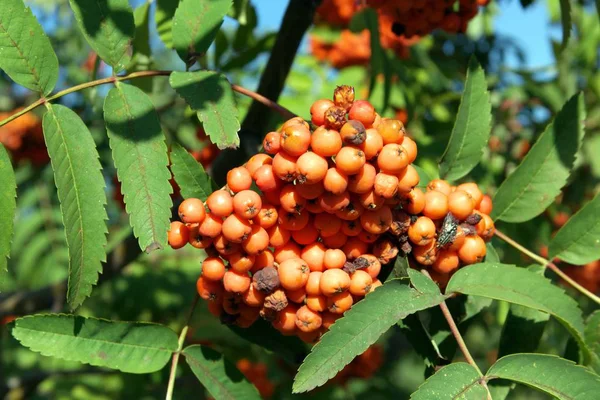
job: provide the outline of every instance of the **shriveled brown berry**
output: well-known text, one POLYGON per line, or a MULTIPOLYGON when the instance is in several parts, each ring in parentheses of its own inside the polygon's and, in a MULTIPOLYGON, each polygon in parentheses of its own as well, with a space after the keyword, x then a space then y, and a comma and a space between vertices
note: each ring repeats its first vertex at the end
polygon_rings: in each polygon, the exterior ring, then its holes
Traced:
POLYGON ((352 145, 361 145, 366 139, 366 130, 363 124, 359 121, 354 120, 350 120, 344 124, 340 130, 340 135, 344 143, 352 145))
POLYGON ((288 304, 288 300, 286 295, 284 291, 280 289, 278 289, 264 299, 264 308, 271 309, 276 311, 280 311, 284 309, 288 304))
POLYGON ((346 111, 344 108, 337 106, 333 106, 328 109, 325 113, 325 126, 330 129, 334 129, 339 131, 346 122, 346 111))
POLYGON ((256 272, 253 276, 253 284, 256 289, 264 293, 270 293, 280 286, 279 276, 276 268, 269 266, 263 268, 256 272))
POLYGON ((349 110, 354 102, 355 98, 355 92, 354 87, 346 85, 336 86, 336 89, 334 90, 333 99, 335 105, 343 108, 347 111, 349 110))

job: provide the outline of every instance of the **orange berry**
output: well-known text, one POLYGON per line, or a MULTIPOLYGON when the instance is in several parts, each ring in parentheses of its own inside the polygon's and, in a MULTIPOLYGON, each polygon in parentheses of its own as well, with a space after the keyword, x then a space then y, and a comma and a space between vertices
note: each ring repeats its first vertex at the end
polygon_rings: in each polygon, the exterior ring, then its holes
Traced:
POLYGON ((420 188, 416 187, 408 193, 402 195, 402 199, 403 209, 410 214, 418 214, 422 212, 425 206, 425 195, 420 188))
POLYGON ((348 236, 342 233, 338 233, 338 234, 328 237, 323 237, 322 239, 323 243, 326 247, 335 249, 338 248, 338 249, 343 247, 347 242, 348 238, 348 236))
POLYGON ((370 291, 373 279, 366 271, 361 270, 357 270, 350 276, 351 280, 351 283, 349 288, 349 292, 353 295, 358 296, 363 296, 370 291))
POLYGON ((304 288, 300 288, 300 289, 286 291, 286 295, 288 300, 295 303, 300 304, 304 304, 306 297, 306 292, 304 288))
POLYGON ((306 199, 297 192, 296 188, 293 184, 289 184, 284 186, 281 190, 280 195, 280 202, 281 206, 286 212, 291 213, 299 213, 303 209, 306 202, 306 199))
POLYGON ((277 313, 277 317, 273 322, 273 327, 281 332, 285 335, 287 334, 291 334, 296 331, 296 323, 295 325, 296 317, 296 313, 298 309, 297 305, 293 304, 289 304, 285 308, 277 313))
POLYGON ((383 283, 378 279, 374 279, 374 280, 371 286, 369 293, 371 293, 377 288, 383 285, 383 283))
POLYGON ((339 232, 341 228, 342 222, 341 220, 336 218, 332 218, 329 214, 325 213, 321 213, 314 216, 313 224, 317 231, 322 238, 332 236, 339 232))
POLYGON ((320 287, 320 280, 322 275, 322 271, 312 271, 309 275, 305 288, 307 295, 312 296, 317 296, 321 294, 320 287))
POLYGON ((466 264, 472 264, 482 262, 486 254, 486 247, 485 243, 481 237, 474 235, 476 236, 466 236, 462 245, 458 251, 458 255, 461 261, 466 264))
POLYGON ((448 201, 448 209, 458 220, 463 220, 473 213, 474 207, 472 199, 470 195, 466 192, 458 189, 448 195, 447 197, 448 201))
POLYGON ((241 246, 237 243, 229 242, 222 234, 213 239, 213 247, 223 256, 228 256, 237 252, 241 251, 241 246))
POLYGON ((225 265, 222 259, 218 257, 207 257, 202 263, 202 276, 206 279, 216 281, 218 281, 222 279, 225 273, 225 265))
POLYGON ((263 203, 262 207, 257 216, 253 221, 258 224, 265 229, 267 229, 273 226, 277 223, 278 219, 278 213, 276 208, 272 205, 267 203, 263 203))
POLYGON ((242 190, 235 195, 233 199, 234 212, 239 216, 248 220, 253 218, 258 215, 259 212, 262 207, 262 201, 260 197, 256 192, 249 190, 242 190))
POLYGON ((231 268, 233 270, 240 273, 246 272, 251 270, 254 264, 255 260, 255 256, 238 252, 231 254, 228 258, 229 265, 231 268))
POLYGON ((290 241, 282 246, 275 249, 274 252, 275 261, 278 263, 282 263, 282 262, 290 259, 299 258, 301 254, 301 249, 294 241, 290 241))
POLYGON ((429 191, 425 193, 425 205, 422 211, 423 214, 433 220, 441 219, 445 217, 449 210, 448 207, 448 196, 441 192, 437 191, 429 191))
POLYGON ((416 159, 417 155, 417 146, 415 142, 409 137, 405 136, 402 142, 402 145, 405 150, 408 157, 408 159, 409 163, 413 163, 416 159))
POLYGON ((376 279, 380 272, 381 268, 381 264, 379 260, 374 255, 370 254, 364 254, 359 257, 360 258, 365 259, 368 263, 367 267, 363 269, 366 272, 370 275, 372 279, 376 279))
POLYGON ((308 280, 310 269, 305 261, 298 257, 297 257, 287 259, 280 263, 278 271, 281 286, 287 290, 296 290, 304 287, 308 280))
POLYGON ((407 152, 403 146, 398 144, 385 144, 377 158, 377 164, 381 171, 391 174, 400 174, 408 165, 410 163, 407 152))
POLYGON ((296 321, 295 321, 297 328, 304 332, 311 332, 317 330, 321 326, 322 322, 321 317, 319 313, 313 311, 306 306, 301 306, 298 310, 296 314, 296 321))
POLYGON ((170 246, 174 249, 178 249, 184 247, 188 242, 190 238, 190 233, 188 227, 183 223, 179 221, 171 221, 168 233, 168 242, 170 246))
POLYGON ((417 262, 423 265, 432 265, 436 261, 437 255, 436 241, 432 239, 432 241, 425 245, 421 246, 414 246, 412 250, 412 254, 417 262))
POLYGON ((348 259, 352 260, 357 258, 364 254, 368 252, 368 244, 362 241, 357 237, 350 237, 341 249, 345 254, 348 259))
POLYGON ((215 216, 224 218, 230 215, 233 211, 233 199, 229 192, 225 190, 217 190, 207 197, 206 204, 211 213, 215 216))
MULTIPOLYGON (((207 248, 213 244, 213 238, 206 236, 202 235, 199 231, 200 224, 192 224, 189 228, 189 237, 188 242, 194 247, 199 249, 203 249, 207 248)), ((169 239, 169 244, 171 241, 169 239)))
POLYGON ((361 145, 365 141, 366 137, 366 130, 363 124, 359 121, 353 120, 349 120, 341 127, 340 131, 340 135, 343 142, 349 145, 361 145))
POLYGON ((314 131, 311 137, 311 150, 322 157, 330 157, 336 155, 342 147, 342 140, 340 134, 334 130, 327 129, 321 126, 314 131))
POLYGON ((307 245, 314 242, 318 239, 319 235, 319 231, 315 228, 313 224, 308 224, 300 230, 296 231, 292 231, 292 237, 297 244, 303 245, 307 245))
POLYGON ((325 190, 334 194, 341 194, 345 192, 348 186, 349 180, 347 175, 334 167, 328 169, 325 176, 323 181, 323 185, 325 190))
POLYGON ((481 214, 482 220, 476 225, 477 233, 480 237, 486 241, 489 241, 495 233, 495 226, 493 221, 489 215, 485 214, 481 214))
POLYGON ((492 211, 493 207, 492 204, 492 200, 490 196, 488 195, 484 195, 478 207, 478 210, 484 214, 490 215, 492 211))
POLYGON ((319 155, 313 152, 306 152, 298 158, 296 163, 297 167, 297 182, 300 184, 313 184, 322 181, 326 174, 328 169, 328 164, 326 159, 319 155))
POLYGON ((356 120, 362 123, 365 128, 370 128, 375 120, 376 115, 375 110, 372 104, 365 100, 359 100, 354 102, 352 106, 348 112, 348 120, 356 120))
POLYGON ((477 184, 472 182, 470 183, 464 183, 457 186, 456 191, 461 190, 468 193, 473 203, 474 208, 478 208, 483 200, 483 194, 480 190, 477 184))
POLYGON ((345 264, 347 259, 345 253, 340 249, 327 249, 324 254, 323 265, 327 269, 341 269, 345 264))
POLYGON ((351 280, 348 274, 344 271, 340 269, 335 268, 325 270, 321 276, 320 283, 320 289, 322 294, 329 297, 346 291, 350 286, 351 280))
POLYGON ((325 192, 319 199, 319 204, 323 210, 331 214, 341 210, 350 204, 350 196, 348 192, 344 192, 340 194, 336 194, 328 192, 325 192))
POLYGON ((212 281, 200 276, 197 281, 196 285, 198 294, 203 299, 212 302, 218 302, 222 297, 224 289, 222 284, 218 281, 212 281))
POLYGON ((366 136, 365 140, 359 147, 365 154, 365 159, 369 160, 376 156, 380 152, 383 147, 384 143, 382 137, 376 129, 366 129, 366 136))
POLYGON ((301 184, 295 186, 296 190, 300 196, 307 200, 316 199, 324 193, 325 189, 322 182, 311 184, 301 184))
POLYGON ((322 312, 327 310, 327 299, 325 296, 319 295, 308 295, 306 298, 305 303, 306 301, 306 307, 315 312, 322 312))
POLYGON ((290 231, 295 231, 303 229, 309 222, 310 218, 309 211, 308 213, 306 209, 301 212, 286 212, 281 208, 279 211, 279 217, 278 221, 281 226, 282 227, 290 231))
POLYGON ((414 187, 418 185, 420 179, 419 175, 417 171, 412 165, 408 165, 404 171, 399 174, 398 190, 402 193, 407 193, 411 191, 414 187))
POLYGON ((314 125, 320 126, 325 124, 325 113, 327 110, 335 105, 333 101, 326 99, 321 99, 316 101, 312 104, 310 108, 311 120, 314 125))
POLYGON ((305 206, 305 211, 307 211, 313 214, 318 214, 323 212, 324 211, 321 206, 320 203, 320 198, 316 198, 318 199, 311 199, 307 200, 307 202, 305 206))
POLYGON ((227 185, 229 189, 235 193, 237 193, 243 190, 249 190, 252 184, 252 177, 250 173, 244 166, 231 169, 227 174, 227 185))
POLYGON ((310 271, 324 271, 324 263, 325 247, 322 243, 316 242, 305 246, 301 251, 300 257, 306 262, 309 267, 310 271))
POLYGON ((269 235, 265 229, 258 225, 252 225, 252 229, 249 235, 242 243, 242 247, 247 254, 251 255, 255 255, 263 251, 268 248, 269 242, 269 235))
POLYGON ((292 156, 284 152, 279 152, 274 156, 272 164, 273 171, 275 175, 280 179, 284 181, 291 182, 296 179, 297 171, 297 164, 296 166, 297 157, 292 156))
POLYGON ((268 267, 274 267, 274 256, 272 251, 267 249, 261 253, 255 256, 255 260, 252 269, 249 271, 253 274, 262 269, 268 267))
POLYGON ((340 210, 335 213, 337 217, 343 220, 349 221, 358 219, 363 213, 364 209, 357 200, 351 200, 347 206, 340 210))
POLYGON ((204 221, 206 214, 204 203, 200 199, 194 198, 190 198, 183 201, 180 205, 178 209, 178 214, 182 222, 187 223, 201 223, 204 221))
POLYGON ((397 176, 393 174, 389 174, 382 172, 378 172, 375 178, 374 187, 374 194, 385 199, 390 199, 394 197, 398 192, 398 183, 399 181, 397 176))
POLYGON ((366 162, 360 169, 356 175, 350 175, 347 190, 353 193, 361 194, 369 192, 373 189, 377 173, 376 169, 370 164, 366 162))
POLYGON ((435 238, 436 230, 436 226, 430 218, 426 217, 420 217, 412 224, 411 224, 408 230, 408 236, 411 242, 419 246, 423 246, 431 242, 435 238))
POLYGON ((432 266, 433 270, 434 270, 440 273, 449 273, 457 269, 458 269, 460 261, 458 255, 456 251, 449 249, 444 250, 440 250, 437 255, 436 259, 432 266))
POLYGON ((342 233, 350 237, 358 236, 362 230, 362 225, 361 227, 360 221, 352 220, 344 220, 343 222, 342 220, 341 231, 342 233))
POLYGON ((251 283, 251 279, 246 272, 241 273, 231 270, 225 272, 223 279, 223 285, 226 291, 236 293, 242 293, 248 290, 251 283))
POLYGON ((279 225, 275 225, 267 230, 269 237, 269 241, 270 245, 276 248, 285 245, 289 241, 291 237, 291 233, 286 229, 285 229, 279 225))
POLYGON ((263 147, 265 151, 269 154, 277 154, 281 147, 281 136, 279 132, 269 132, 263 140, 263 147))
POLYGON ((381 136, 383 145, 392 144, 399 144, 403 142, 404 136, 404 127, 401 121, 391 119, 383 118, 377 127, 377 131, 381 136))
POLYGON ((381 234, 385 232, 389 229, 391 225, 393 220, 393 216, 391 210, 388 206, 384 206, 378 209, 366 211, 362 214, 360 218, 361 224, 363 229, 370 233, 377 234, 381 234))
POLYGON ((374 243, 379 237, 379 235, 368 232, 364 230, 361 230, 361 231, 357 237, 362 241, 366 243, 374 243))
POLYGON ((374 210, 380 208, 385 203, 385 198, 381 196, 376 194, 374 190, 369 192, 362 194, 358 197, 359 202, 365 209, 370 210, 374 210))
POLYGON ((212 238, 214 238, 220 235, 222 231, 222 226, 223 222, 221 218, 210 213, 208 213, 203 222, 198 226, 198 230, 199 234, 212 238))
POLYGON ((281 147, 288 155, 299 157, 307 151, 310 145, 311 139, 311 134, 309 128, 303 125, 290 125, 281 131, 281 147))
POLYGON ((451 185, 446 181, 441 179, 435 179, 430 181, 427 185, 427 191, 432 191, 434 190, 443 193, 448 196, 452 191, 451 185))
POLYGON ((334 324, 336 320, 342 317, 342 315, 329 312, 324 312, 322 315, 322 326, 326 329, 330 329, 330 327, 334 324))
POLYGON ((352 175, 358 173, 366 162, 365 153, 361 150, 354 147, 348 146, 346 147, 342 147, 335 157, 336 168, 347 175, 352 175))
POLYGON ((253 175, 256 185, 262 192, 272 191, 278 189, 280 186, 280 181, 275 174, 272 165, 266 164, 268 165, 263 165, 257 168, 253 175))
MULTIPOLYGON (((342 314, 346 311, 350 309, 353 303, 353 299, 352 295, 348 292, 341 293, 335 294, 328 298, 327 301, 328 311, 335 314, 342 314)), ((330 270, 333 271, 338 271, 336 270, 330 270)))

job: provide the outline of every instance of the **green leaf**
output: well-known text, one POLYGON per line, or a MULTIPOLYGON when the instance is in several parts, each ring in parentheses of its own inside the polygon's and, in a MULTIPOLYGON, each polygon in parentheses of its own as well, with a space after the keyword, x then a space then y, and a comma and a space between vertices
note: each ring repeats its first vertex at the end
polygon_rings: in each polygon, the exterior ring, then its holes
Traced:
POLYGON ((211 178, 204 170, 201 164, 197 162, 189 152, 178 143, 174 143, 171 148, 171 169, 176 182, 180 188, 183 198, 197 198, 205 201, 208 196, 213 192, 213 183, 211 178))
POLYGON ((79 27, 89 44, 99 57, 118 72, 124 69, 130 61, 132 52, 132 42, 135 32, 135 25, 133 12, 127 0, 69 0, 72 9, 79 27))
POLYGON ((223 22, 223 18, 227 15, 232 5, 232 0, 181 0, 174 15, 172 26, 173 45, 181 59, 188 64, 192 55, 200 55, 205 53, 214 39, 223 22))
POLYGON ((0 142, 0 177, 2 177, 2 185, 0 185, 0 232, 3 232, 0 236, 0 288, 3 281, 3 274, 7 272, 7 259, 10 254, 16 208, 16 183, 14 171, 8 154, 4 146, 0 142))
POLYGON ((431 336, 420 317, 421 312, 410 315, 397 323, 401 331, 417 354, 422 357, 427 367, 435 366, 440 364, 440 361, 444 359, 436 342, 431 336))
POLYGON ((238 133, 240 126, 238 119, 238 112, 230 83, 224 75, 210 71, 197 71, 193 72, 173 72, 170 77, 170 84, 186 101, 197 114, 211 140, 221 149, 229 147, 238 147, 240 143, 238 133))
POLYGON ((584 333, 585 342, 586 342, 591 352, 592 352, 596 359, 600 359, 600 310, 597 310, 589 316, 586 322, 584 333))
POLYGON ((130 223, 139 242, 140 247, 148 252, 165 246, 170 222, 172 201, 170 196, 172 189, 169 180, 171 176, 168 167, 167 147, 157 114, 149 97, 141 90, 133 86, 119 83, 118 86, 110 90, 104 102, 104 115, 113 157, 125 202, 127 212, 130 216, 130 223))
POLYGON ((484 72, 474 56, 470 61, 465 84, 454 126, 446 149, 439 163, 441 178, 453 181, 460 179, 467 174, 479 163, 491 131, 491 103, 484 72))
MULTIPOLYGON (((332 378, 358 355, 362 353, 393 325, 403 318, 420 310, 435 306, 443 301, 444 297, 438 291, 424 293, 409 287, 401 280, 391 280, 357 303, 338 320, 313 348, 299 369, 293 387, 293 393, 305 392, 322 385, 332 378)), ((413 273, 421 275, 418 271, 413 273)))
POLYGON ((157 30, 160 38, 167 48, 173 48, 172 26, 173 18, 179 2, 174 0, 157 0, 156 3, 156 17, 155 15, 157 30))
POLYGON ((58 80, 59 70, 58 60, 49 40, 42 28, 29 8, 25 6, 23 0, 3 0, 0 12, 0 69, 5 71, 16 83, 29 89, 45 95, 51 92, 58 80))
POLYGON ((583 324, 582 313, 576 302, 561 289, 553 285, 545 278, 528 270, 510 265, 493 263, 482 263, 468 266, 457 271, 450 280, 446 289, 446 294, 455 292, 480 296, 501 300, 531 308, 548 313, 556 318, 576 339, 584 356, 585 361, 589 359, 589 351, 583 342, 583 324))
POLYGON ((249 0, 233 0, 233 6, 228 15, 237 20, 242 27, 248 23, 248 15, 249 11, 252 6, 249 0))
POLYGON ((398 256, 395 260, 394 265, 390 273, 384 282, 394 279, 401 279, 408 278, 408 272, 410 268, 409 266, 407 257, 398 256))
POLYGON ((572 362, 552 355, 538 354, 516 354, 502 357, 489 369, 486 375, 489 379, 501 378, 524 384, 538 390, 549 394, 555 398, 569 400, 592 400, 597 399, 600 392, 600 377, 594 374, 588 369, 572 362))
POLYGON ((561 22, 563 34, 562 37, 561 49, 565 49, 571 36, 572 23, 571 8, 570 0, 560 0, 561 18, 561 22))
POLYGON ((414 164, 411 165, 415 168, 418 173, 420 180, 419 178, 419 183, 417 186, 421 188, 425 188, 432 179, 425 169, 414 164))
POLYGON ((240 399, 255 399, 259 400, 261 398, 254 385, 247 381, 240 371, 234 365, 224 358, 223 354, 204 346, 198 345, 194 345, 186 348, 182 353, 185 357, 186 361, 197 378, 212 396, 217 399, 229 399, 233 400, 240 399))
MULTIPOLYGON (((535 309, 514 304, 511 304, 510 308, 502 330, 498 352, 498 357, 502 357, 509 354, 529 352, 534 352, 536 351, 545 328, 550 316, 549 314, 535 309)), ((543 277, 545 267, 535 265, 529 268, 529 270, 543 277)))
POLYGON ((574 163, 584 135, 583 122, 585 115, 583 96, 579 94, 574 96, 566 103, 536 142, 520 164, 499 187, 493 199, 494 207, 492 214, 493 220, 502 220, 508 222, 523 222, 531 219, 543 212, 554 200, 566 183, 574 163))
POLYGON ((486 253, 485 262, 488 262, 499 263, 500 261, 498 254, 491 242, 487 242, 489 243, 486 243, 486 253))
POLYGON ((150 2, 146 2, 135 8, 134 13, 135 33, 133 43, 133 51, 137 54, 141 54, 147 56, 151 55, 149 30, 150 2))
POLYGON ((600 193, 594 199, 590 201, 574 215, 570 218, 567 222, 556 234, 552 239, 549 245, 549 259, 556 257, 571 264, 584 265, 597 259, 600 252, 600 193))
POLYGON ((113 321, 62 314, 40 314, 17 319, 11 333, 21 344, 42 355, 115 369, 130 373, 149 373, 162 369, 170 359, 173 352, 177 350, 178 342, 176 333, 164 326, 150 323, 113 321))
POLYGON ((487 398, 487 390, 480 382, 480 375, 474 367, 464 362, 458 362, 446 366, 442 368, 424 382, 410 397, 411 400, 419 400, 470 399, 479 400, 487 398))
POLYGON ((91 292, 98 279, 98 274, 102 272, 102 262, 106 261, 105 247, 107 242, 106 236, 107 232, 106 221, 108 217, 105 210, 106 198, 104 189, 105 185, 98 153, 92 136, 84 123, 75 112, 65 106, 48 104, 43 120, 44 137, 53 168, 55 184, 58 192, 69 254, 69 274, 67 296, 67 301, 72 309, 80 305, 91 292))

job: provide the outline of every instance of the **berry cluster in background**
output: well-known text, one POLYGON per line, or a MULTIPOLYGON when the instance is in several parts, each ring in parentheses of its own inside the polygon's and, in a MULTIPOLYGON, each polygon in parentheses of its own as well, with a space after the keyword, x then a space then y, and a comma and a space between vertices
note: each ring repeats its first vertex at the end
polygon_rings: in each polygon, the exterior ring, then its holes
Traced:
POLYGON ((295 335, 312 344, 347 310, 382 284, 380 277, 383 265, 393 262, 397 255, 409 255, 414 268, 431 267, 433 277, 443 285, 459 266, 482 261, 486 253, 485 242, 493 236, 494 226, 489 214, 492 200, 482 194, 476 184, 466 183, 454 187, 442 180, 430 181, 425 191, 419 187, 420 177, 413 163, 417 156, 417 144, 406 135, 402 121, 380 117, 368 101, 355 100, 354 88, 340 85, 334 92, 333 100, 319 99, 311 107, 311 124, 298 117, 286 121, 278 131, 268 132, 263 141, 264 153, 255 154, 244 166, 234 168, 227 173, 227 186, 210 194, 205 201, 189 197, 181 203, 178 210, 180 221, 172 221, 168 243, 176 249, 189 244, 207 252, 197 284, 198 294, 208 302, 210 311, 225 323, 248 327, 260 317, 268 321, 284 335, 295 335))
MULTIPOLYGON (((38 167, 49 163, 49 158, 44 141, 41 121, 34 113, 27 113, 11 123, 4 126, 0 127, 0 142, 6 149, 10 151, 15 162, 22 160, 28 160, 38 167)), ((0 121, 12 115, 21 109, 14 110, 0 113, 0 121)))

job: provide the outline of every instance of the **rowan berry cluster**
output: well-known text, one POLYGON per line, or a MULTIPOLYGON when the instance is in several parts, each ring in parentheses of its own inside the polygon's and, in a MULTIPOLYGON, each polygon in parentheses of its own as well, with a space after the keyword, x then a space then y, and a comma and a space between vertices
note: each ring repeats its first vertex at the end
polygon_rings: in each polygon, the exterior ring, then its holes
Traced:
POLYGON ((245 358, 243 358, 237 361, 236 366, 240 371, 257 389, 262 398, 268 398, 272 396, 275 390, 275 384, 268 378, 267 373, 268 372, 266 364, 259 362, 253 362, 245 358))
MULTIPOLYGON (((197 284, 198 294, 209 303, 209 310, 224 322, 249 327, 260 315, 284 335, 297 335, 306 342, 314 342, 346 311, 381 284, 379 277, 381 266, 393 260, 401 252, 414 254, 416 261, 448 273, 452 270, 448 257, 455 253, 464 264, 475 262, 485 255, 485 244, 479 249, 478 222, 484 229, 489 218, 485 206, 492 207, 474 184, 463 184, 454 189, 442 181, 433 181, 426 193, 417 187, 420 179, 417 170, 411 164, 417 157, 417 145, 405 133, 403 125, 399 120, 381 118, 368 101, 354 99, 354 88, 340 85, 334 92, 333 100, 323 99, 316 101, 310 108, 312 125, 297 117, 286 121, 278 131, 269 132, 262 141, 265 153, 255 154, 244 166, 231 169, 227 175, 227 187, 212 193, 205 202, 192 198, 184 200, 178 208, 180 220, 172 222, 168 241, 173 248, 181 248, 188 243, 207 252, 197 284), (250 189, 255 184, 261 194, 250 189)), ((493 223, 490 231, 485 231, 484 237, 492 236, 493 223)))
MULTIPOLYGON (((0 127, 0 142, 10 151, 15 162, 26 159, 39 166, 48 163, 49 158, 44 141, 41 121, 34 113, 27 113, 19 118, 4 126, 0 127)), ((0 121, 21 110, 20 108, 9 112, 0 113, 0 121)))

